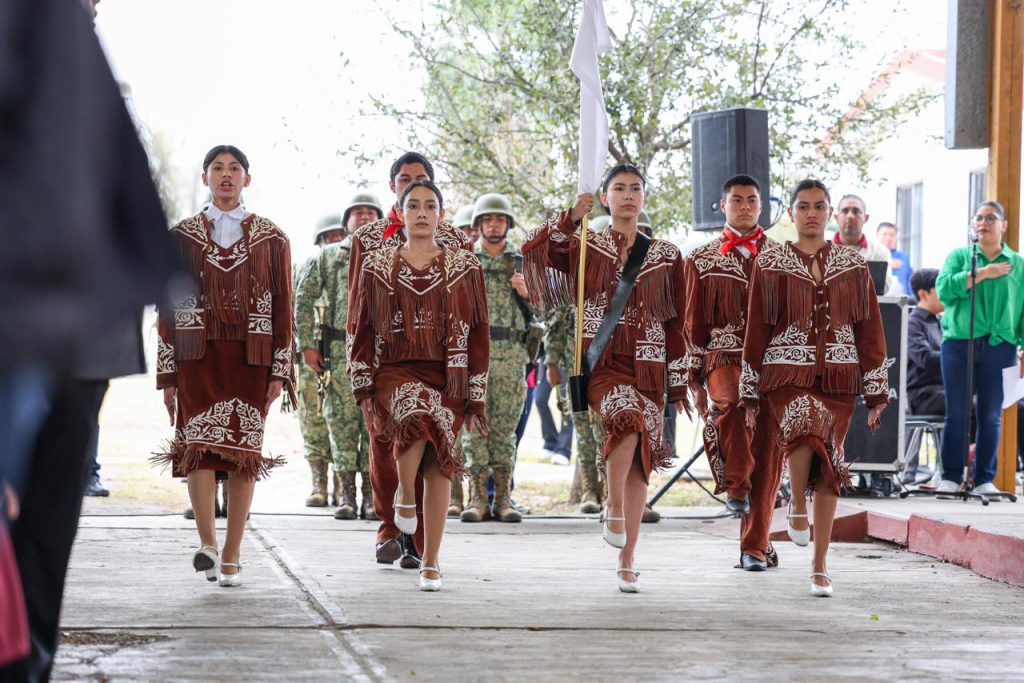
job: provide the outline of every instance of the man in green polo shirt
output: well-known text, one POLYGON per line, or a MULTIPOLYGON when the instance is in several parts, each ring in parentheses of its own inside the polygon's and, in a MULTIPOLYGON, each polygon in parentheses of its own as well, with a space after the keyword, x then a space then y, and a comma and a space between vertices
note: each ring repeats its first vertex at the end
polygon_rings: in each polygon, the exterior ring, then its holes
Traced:
MULTIPOLYGON (((963 443, 970 419, 962 407, 966 405, 967 348, 970 335, 970 290, 976 287, 974 331, 975 342, 973 387, 976 398, 977 433, 975 443, 975 466, 972 492, 983 495, 1000 493, 993 483, 996 472, 998 443, 1000 439, 1002 392, 1002 370, 1017 363, 1017 350, 1024 340, 1024 258, 1003 243, 1007 223, 1003 206, 996 201, 986 201, 978 207, 973 220, 978 237, 978 267, 975 281, 970 278, 971 246, 960 248, 949 254, 936 282, 936 290, 946 309, 942 322, 943 334, 941 365, 947 407, 942 448, 943 480, 938 490, 940 497, 948 497, 962 487, 964 464, 963 443)), ((1021 376, 1024 376, 1024 360, 1020 360, 1021 376)))

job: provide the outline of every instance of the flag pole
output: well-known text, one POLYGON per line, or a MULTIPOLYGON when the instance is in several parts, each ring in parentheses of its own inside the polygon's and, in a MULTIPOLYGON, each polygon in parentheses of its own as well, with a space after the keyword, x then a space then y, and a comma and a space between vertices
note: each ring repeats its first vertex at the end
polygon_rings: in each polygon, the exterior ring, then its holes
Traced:
POLYGON ((577 300, 574 375, 581 375, 583 368, 583 335, 585 300, 585 289, 586 255, 589 217, 586 213, 582 218, 580 232, 579 265, 577 277, 577 300))

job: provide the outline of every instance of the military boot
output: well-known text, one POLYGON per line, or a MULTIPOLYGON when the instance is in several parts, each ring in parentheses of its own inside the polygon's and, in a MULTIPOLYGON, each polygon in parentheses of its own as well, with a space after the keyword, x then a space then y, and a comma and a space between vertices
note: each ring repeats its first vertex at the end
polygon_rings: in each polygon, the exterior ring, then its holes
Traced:
POLYGON ((522 514, 513 507, 511 500, 511 472, 503 469, 495 469, 493 473, 495 482, 495 491, 493 505, 493 516, 506 523, 517 523, 522 521, 522 514))
POLYGON ((342 488, 342 479, 341 472, 332 469, 333 473, 333 488, 331 496, 331 506, 338 507, 341 498, 342 488))
POLYGON ((581 488, 579 512, 585 514, 595 514, 601 512, 602 506, 602 498, 601 494, 603 489, 598 470, 595 464, 581 465, 581 488))
POLYGON ((304 504, 308 507, 324 507, 327 503, 327 486, 328 462, 324 460, 310 460, 309 463, 311 471, 313 488, 311 493, 304 504))
POLYGON ((361 492, 362 500, 360 510, 360 515, 362 519, 373 521, 378 519, 375 512, 372 487, 369 472, 361 472, 361 492))
POLYGON ((450 504, 447 515, 449 517, 459 517, 464 509, 464 493, 461 479, 455 478, 452 482, 450 504))
POLYGON ((491 518, 491 513, 488 504, 487 486, 488 474, 487 469, 472 473, 470 480, 470 497, 468 505, 461 513, 460 518, 462 522, 480 522, 491 518))
POLYGON ((356 473, 352 471, 336 473, 341 482, 341 494, 338 508, 334 515, 335 519, 344 520, 349 520, 356 519, 357 515, 356 494, 356 473))

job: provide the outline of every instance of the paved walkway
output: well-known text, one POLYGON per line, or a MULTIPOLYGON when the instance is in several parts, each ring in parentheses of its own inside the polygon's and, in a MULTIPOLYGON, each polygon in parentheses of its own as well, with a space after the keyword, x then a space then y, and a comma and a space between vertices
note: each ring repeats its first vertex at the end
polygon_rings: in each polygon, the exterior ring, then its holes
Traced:
POLYGON ((195 529, 179 516, 84 517, 69 575, 57 680, 283 680, 424 681, 938 680, 1024 681, 1024 591, 883 543, 835 545, 830 561, 837 596, 830 600, 811 598, 808 592, 810 549, 780 543, 781 567, 759 575, 732 569, 738 555, 735 541, 704 533, 705 522, 675 519, 644 527, 639 554, 642 593, 624 596, 615 588, 615 553, 600 540, 598 523, 584 519, 530 519, 519 526, 451 523, 443 553, 446 589, 437 595, 418 592, 415 572, 380 567, 372 561, 373 524, 361 522, 340 523, 326 516, 254 515, 244 548, 245 585, 223 590, 190 571, 195 529))

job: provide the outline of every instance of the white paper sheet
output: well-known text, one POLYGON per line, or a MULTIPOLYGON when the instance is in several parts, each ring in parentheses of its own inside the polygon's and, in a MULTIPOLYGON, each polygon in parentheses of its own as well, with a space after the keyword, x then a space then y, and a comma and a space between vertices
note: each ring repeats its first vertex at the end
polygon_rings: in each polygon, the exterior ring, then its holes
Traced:
POLYGON ((1019 365, 1015 365, 1003 369, 1002 373, 1003 387, 1003 410, 1009 408, 1024 398, 1024 380, 1020 376, 1019 365))

